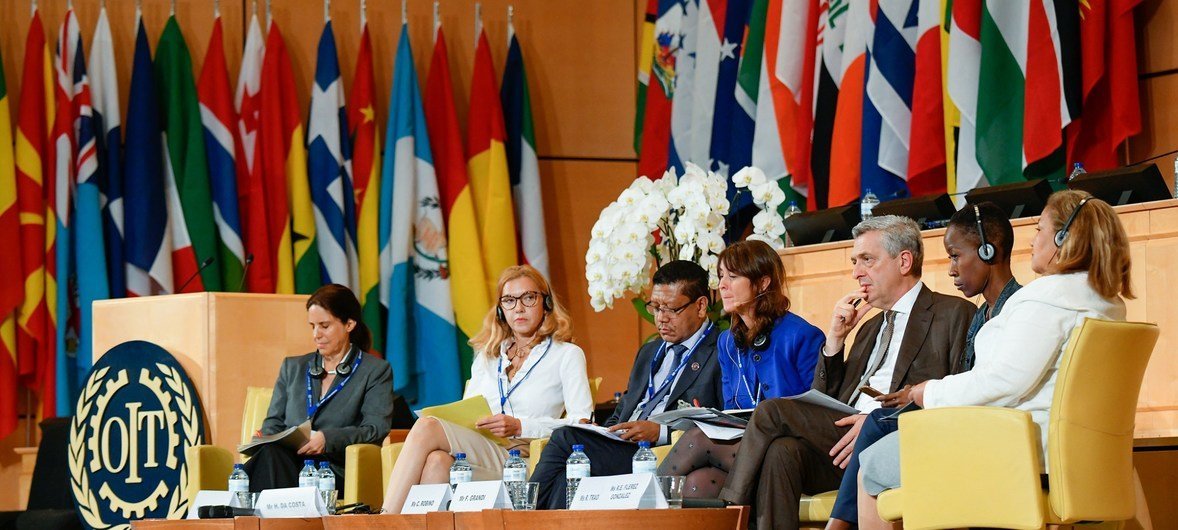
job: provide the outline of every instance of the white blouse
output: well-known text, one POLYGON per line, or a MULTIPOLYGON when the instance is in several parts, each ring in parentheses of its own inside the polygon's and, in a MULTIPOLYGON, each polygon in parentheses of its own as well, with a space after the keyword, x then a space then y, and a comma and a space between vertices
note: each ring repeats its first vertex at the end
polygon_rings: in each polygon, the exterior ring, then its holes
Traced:
POLYGON ((522 431, 518 438, 541 438, 549 436, 555 428, 590 418, 594 405, 588 382, 584 351, 577 345, 548 338, 535 345, 521 367, 509 381, 504 372, 510 363, 506 353, 511 341, 506 341, 500 345, 499 356, 492 357, 477 351, 471 367, 471 377, 463 398, 481 395, 485 398, 491 411, 512 416, 520 420, 522 431))

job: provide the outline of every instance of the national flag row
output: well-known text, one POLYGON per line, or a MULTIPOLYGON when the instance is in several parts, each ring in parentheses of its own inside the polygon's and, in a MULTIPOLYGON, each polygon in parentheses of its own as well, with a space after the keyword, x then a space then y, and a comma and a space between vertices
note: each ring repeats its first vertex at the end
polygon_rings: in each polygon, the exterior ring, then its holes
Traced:
POLYGON ((321 33, 306 135, 300 115, 291 65, 280 28, 271 20, 264 38, 256 13, 249 22, 236 90, 230 84, 218 16, 198 78, 176 17, 169 18, 152 54, 143 20, 139 16, 125 125, 119 103, 113 42, 106 10, 100 11, 87 63, 76 14, 66 12, 51 56, 40 14, 34 10, 25 46, 21 92, 13 137, 3 70, 0 66, 0 236, 11 254, 0 266, 0 439, 16 428, 19 386, 35 391, 45 416, 69 414, 92 361, 92 301, 110 298, 204 291, 308 293, 325 283, 345 284, 358 294, 376 345, 395 367, 395 389, 421 404, 441 403, 459 398, 472 355, 465 340, 476 333, 491 304, 500 270, 525 261, 547 273, 547 256, 533 124, 520 46, 511 27, 503 84, 498 87, 485 32, 478 38, 466 141, 457 122, 444 33, 436 23, 434 50, 423 99, 412 58, 407 26, 401 26, 383 145, 374 108, 376 93, 371 38, 364 21, 351 94, 345 99, 331 20, 321 33))
POLYGON ((970 189, 1046 177, 1061 177, 1068 162, 1082 162, 1091 170, 1118 166, 1117 147, 1141 129, 1133 12, 1136 0, 648 0, 639 66, 635 146, 639 153, 639 174, 657 176, 688 161, 722 172, 752 164, 779 180, 800 206, 816 209, 851 203, 870 190, 882 200, 936 193, 964 193, 970 189))

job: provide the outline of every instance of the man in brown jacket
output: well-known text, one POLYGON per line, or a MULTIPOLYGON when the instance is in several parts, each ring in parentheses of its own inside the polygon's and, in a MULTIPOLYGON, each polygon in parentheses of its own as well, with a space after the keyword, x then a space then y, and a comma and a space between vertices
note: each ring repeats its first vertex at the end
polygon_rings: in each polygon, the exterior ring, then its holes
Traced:
POLYGON ((977 307, 963 298, 931 292, 921 281, 923 249, 919 227, 909 218, 883 215, 860 223, 853 229, 852 274, 860 287, 837 301, 815 373, 814 388, 860 411, 852 416, 821 406, 784 398, 761 402, 752 416, 721 497, 732 503, 753 506, 756 528, 798 528, 800 495, 836 490, 865 414, 881 405, 860 389, 866 386, 885 393, 959 371, 969 324, 977 307), (872 307, 883 310, 863 324, 857 333, 848 355, 844 355, 844 340, 872 307))

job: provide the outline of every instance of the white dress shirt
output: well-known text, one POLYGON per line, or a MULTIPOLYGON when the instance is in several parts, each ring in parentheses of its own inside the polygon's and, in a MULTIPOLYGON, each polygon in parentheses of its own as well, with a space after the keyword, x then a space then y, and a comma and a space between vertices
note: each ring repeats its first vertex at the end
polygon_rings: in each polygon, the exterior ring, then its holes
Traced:
MULTIPOLYGON (((670 350, 675 344, 666 343, 664 357, 652 378, 654 385, 653 391, 657 391, 667 377, 674 368, 674 356, 670 350)), ((689 352, 693 358, 696 353, 692 350, 701 342, 711 328, 710 321, 705 320, 700 329, 686 340, 679 343, 686 347, 682 361, 690 365, 689 352)), ((628 421, 635 421, 642 412, 650 393, 643 389, 642 399, 635 408, 628 421)), ((671 392, 668 391, 659 402, 655 404, 650 415, 658 414, 666 410, 671 392)), ((658 441, 655 445, 666 445, 669 441, 669 427, 662 425, 660 429, 660 436, 658 441)), ((679 370, 671 384, 672 391, 685 370, 679 370)))
MULTIPOLYGON (((893 304, 891 311, 895 312, 892 335, 883 363, 870 378, 867 384, 873 388, 886 393, 894 391, 891 387, 894 371, 899 354, 899 349, 904 337, 908 321, 916 300, 924 285, 922 281, 917 281, 912 288, 893 304)), ((855 404, 855 408, 864 413, 868 413, 880 407, 880 402, 865 394, 860 394, 855 404)), ((879 342, 882 338, 885 326, 881 326, 876 338, 876 347, 868 360, 867 369, 870 370, 875 363, 879 352, 879 342)))
POLYGON ((510 380, 504 372, 510 363, 506 353, 513 341, 503 341, 498 356, 489 356, 482 352, 476 352, 471 369, 471 377, 463 397, 482 395, 493 413, 503 413, 519 419, 521 423, 521 438, 540 438, 549 436, 555 428, 590 418, 594 405, 588 382, 584 352, 578 345, 548 338, 534 346, 523 364, 510 380))

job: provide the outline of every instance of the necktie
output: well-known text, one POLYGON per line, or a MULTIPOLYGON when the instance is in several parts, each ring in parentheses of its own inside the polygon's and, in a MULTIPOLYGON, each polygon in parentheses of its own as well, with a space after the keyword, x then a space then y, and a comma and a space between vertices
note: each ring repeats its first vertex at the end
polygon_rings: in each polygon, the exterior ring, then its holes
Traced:
POLYGON ((671 390, 672 384, 662 384, 668 382, 668 378, 672 377, 674 369, 682 362, 682 358, 687 348, 682 344, 677 344, 670 348, 673 355, 664 359, 662 368, 666 368, 666 375, 656 384, 662 387, 646 402, 637 418, 638 421, 646 420, 653 412, 656 407, 671 390), (671 362, 669 366, 665 364, 671 362))
MULTIPOLYGON (((872 376, 882 367, 887 356, 893 335, 896 311, 885 311, 882 335, 879 341, 876 345, 875 351, 869 360, 868 368, 864 373, 859 386, 867 385, 872 376)), ((860 393, 857 388, 852 396, 850 403, 854 403, 858 398, 860 393)))

